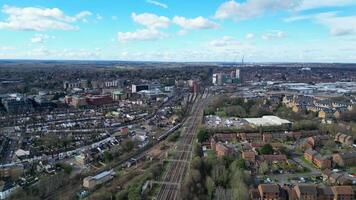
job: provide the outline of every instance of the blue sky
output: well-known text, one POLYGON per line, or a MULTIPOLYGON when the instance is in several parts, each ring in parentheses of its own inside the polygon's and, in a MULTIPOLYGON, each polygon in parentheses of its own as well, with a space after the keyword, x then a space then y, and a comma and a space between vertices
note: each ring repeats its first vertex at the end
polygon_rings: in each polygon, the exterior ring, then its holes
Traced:
POLYGON ((192 1, 172 0, 75 0, 68 1, 58 0, 0 0, 0 59, 41 59, 108 60, 191 61, 233 61, 240 60, 243 55, 248 62, 356 62, 356 0, 237 0, 233 1, 217 0, 196 0, 192 1))

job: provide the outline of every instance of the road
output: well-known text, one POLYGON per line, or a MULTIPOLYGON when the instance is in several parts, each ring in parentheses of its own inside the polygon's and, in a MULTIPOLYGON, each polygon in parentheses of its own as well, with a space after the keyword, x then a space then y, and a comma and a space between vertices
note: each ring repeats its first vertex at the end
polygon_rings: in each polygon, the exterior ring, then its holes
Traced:
MULTIPOLYGON (((268 175, 269 178, 278 180, 278 183, 282 185, 290 182, 288 179, 294 179, 302 177, 305 178, 309 177, 318 176, 322 175, 322 172, 319 170, 309 165, 301 160, 298 156, 293 156, 291 162, 293 161, 298 164, 309 170, 309 172, 302 173, 286 174, 280 174, 268 175)), ((258 176, 256 177, 260 180, 263 180, 266 176, 258 176)))
POLYGON ((207 90, 202 98, 198 98, 192 107, 190 115, 183 125, 182 133, 180 139, 177 143, 173 158, 169 160, 170 164, 164 174, 162 180, 158 182, 161 186, 157 195, 155 199, 162 200, 174 200, 179 198, 179 194, 180 186, 187 172, 189 165, 190 160, 192 159, 193 143, 198 127, 201 122, 203 115, 203 110, 208 101, 207 94, 207 90))

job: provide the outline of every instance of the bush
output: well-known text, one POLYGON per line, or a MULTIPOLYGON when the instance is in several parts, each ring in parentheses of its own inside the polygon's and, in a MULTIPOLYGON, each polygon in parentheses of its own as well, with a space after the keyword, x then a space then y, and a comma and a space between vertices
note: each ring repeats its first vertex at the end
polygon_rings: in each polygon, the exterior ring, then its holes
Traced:
POLYGON ((273 152, 273 146, 272 148, 271 144, 265 144, 264 147, 263 145, 259 151, 259 153, 263 154, 264 155, 268 155, 273 154, 274 150, 273 152))
POLYGON ((200 128, 202 129, 199 129, 197 136, 197 138, 200 143, 206 141, 211 137, 212 133, 210 132, 206 129, 200 128))

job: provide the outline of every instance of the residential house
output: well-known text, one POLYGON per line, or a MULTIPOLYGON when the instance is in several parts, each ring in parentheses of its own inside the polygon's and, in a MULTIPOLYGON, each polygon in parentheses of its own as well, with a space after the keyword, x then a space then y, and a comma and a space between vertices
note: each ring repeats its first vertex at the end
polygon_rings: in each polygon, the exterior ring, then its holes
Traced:
POLYGON ((258 186, 258 190, 261 198, 259 199, 264 200, 279 200, 280 194, 280 189, 279 185, 275 184, 261 184, 258 186))
POLYGON ((105 171, 92 177, 93 176, 89 176, 83 179, 83 187, 90 189, 92 189, 99 185, 104 183, 110 180, 114 177, 115 173, 114 174, 113 170, 109 170, 111 171, 105 171))
POLYGON ((237 135, 238 138, 243 141, 254 142, 258 142, 262 141, 262 138, 263 140, 262 134, 258 133, 241 133, 237 135))
POLYGON ((256 158, 256 153, 253 151, 243 151, 242 154, 242 158, 247 161, 254 162, 255 162, 256 158))
POLYGON ((339 153, 333 155, 332 157, 334 164, 335 162, 338 166, 343 167, 356 165, 356 151, 351 152, 339 153))
POLYGON ((294 189, 297 195, 298 199, 309 200, 317 200, 317 189, 316 185, 297 185, 292 189, 294 189))
POLYGON ((354 144, 354 140, 352 136, 347 135, 345 134, 339 133, 335 135, 335 142, 338 142, 345 145, 352 145, 354 144))
POLYGON ((231 146, 227 144, 221 142, 217 142, 215 146, 215 150, 217 157, 221 157, 233 154, 234 152, 234 148, 231 146))
POLYGON ((307 138, 307 142, 314 148, 317 146, 321 146, 325 144, 329 139, 329 136, 327 135, 316 135, 318 136, 314 136, 307 138))
POLYGON ((323 187, 318 187, 317 189, 318 195, 317 200, 334 200, 334 193, 331 187, 325 186, 323 187))
POLYGON ((318 168, 322 169, 326 169, 331 168, 331 157, 329 156, 323 156, 319 153, 314 150, 310 149, 307 149, 304 153, 304 158, 309 161, 316 165, 318 168))
POLYGON ((334 200, 355 200, 355 192, 351 186, 335 186, 331 188, 334 194, 334 200))

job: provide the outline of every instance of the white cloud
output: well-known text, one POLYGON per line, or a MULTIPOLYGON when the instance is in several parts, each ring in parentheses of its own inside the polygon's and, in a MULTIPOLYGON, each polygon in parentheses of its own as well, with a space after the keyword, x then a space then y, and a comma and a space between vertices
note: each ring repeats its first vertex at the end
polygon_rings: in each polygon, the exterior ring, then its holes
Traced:
POLYGON ((144 13, 140 14, 132 13, 132 19, 137 23, 147 27, 148 28, 165 28, 169 26, 170 22, 169 18, 168 18, 164 16, 158 16, 154 14, 148 13, 144 13))
POLYGON ((166 34, 159 31, 155 29, 140 29, 134 32, 119 32, 118 35, 118 39, 120 42, 133 41, 152 41, 156 40, 161 39, 167 36, 166 34))
POLYGON ((41 44, 46 42, 46 40, 51 38, 52 39, 56 38, 53 36, 49 36, 45 34, 37 34, 35 35, 30 39, 31 43, 39 43, 41 44))
POLYGON ((252 39, 256 36, 252 33, 247 33, 249 34, 246 34, 245 38, 248 39, 252 39))
POLYGON ((167 5, 158 1, 152 0, 146 0, 147 3, 152 4, 156 6, 160 6, 159 7, 167 9, 169 7, 167 5))
POLYGON ((314 19, 316 20, 316 22, 326 26, 330 29, 330 33, 335 36, 340 36, 354 34, 356 33, 356 16, 339 16, 335 13, 323 13, 316 15, 314 19))
POLYGON ((242 20, 257 17, 264 14, 281 10, 287 10, 295 8, 299 4, 299 0, 248 0, 243 3, 239 3, 233 0, 221 4, 215 14, 215 18, 220 19, 225 19, 242 20))
POLYGON ((284 19, 285 22, 293 22, 303 20, 310 20, 314 22, 325 26, 329 28, 330 30, 331 35, 336 36, 340 36, 354 34, 356 33, 356 15, 346 16, 340 16, 335 12, 325 12, 327 13, 323 13, 312 15, 305 15, 295 16, 284 19))
POLYGON ((264 40, 267 40, 278 39, 284 38, 288 35, 286 33, 282 31, 276 30, 277 31, 273 31, 262 34, 261 38, 264 40))
POLYGON ((184 29, 215 29, 219 28, 219 25, 216 23, 209 20, 205 18, 200 16, 195 18, 190 19, 183 17, 179 16, 175 16, 172 21, 176 24, 180 26, 184 29))
POLYGON ((50 56, 51 52, 47 48, 42 46, 42 47, 37 48, 33 49, 27 53, 28 55, 28 56, 36 58, 46 57, 50 56))
POLYGON ((12 51, 16 49, 15 47, 7 46, 0 46, 0 51, 12 51))
POLYGON ((324 7, 339 7, 352 5, 356 5, 356 0, 302 0, 300 4, 296 9, 297 10, 307 10, 324 7))
POLYGON ((99 14, 96 14, 96 20, 100 21, 101 20, 104 18, 99 14))
POLYGON ((5 14, 9 17, 4 21, 0 21, 0 29, 26 30, 42 31, 47 30, 53 29, 60 30, 70 30, 77 29, 77 27, 71 24, 92 14, 87 11, 80 12, 74 16, 70 16, 66 15, 63 11, 57 8, 47 8, 25 7, 24 8, 4 5, 2 11, 5 14))
POLYGON ((284 19, 285 22, 292 22, 304 20, 307 20, 313 17, 312 15, 301 15, 299 16, 292 16, 284 19))
POLYGON ((177 33, 177 35, 182 36, 186 35, 188 32, 187 30, 183 29, 179 30, 177 33))
POLYGON ((214 47, 228 47, 241 45, 241 43, 237 40, 234 38, 230 36, 224 36, 224 37, 214 40, 210 41, 209 44, 214 47))
POLYGON ((92 50, 82 49, 69 49, 55 50, 49 49, 44 46, 40 46, 42 47, 35 48, 28 51, 26 53, 27 58, 36 59, 62 59, 60 60, 67 59, 90 59, 88 60, 96 59, 100 58, 102 54, 102 50, 100 48, 96 48, 92 50))

